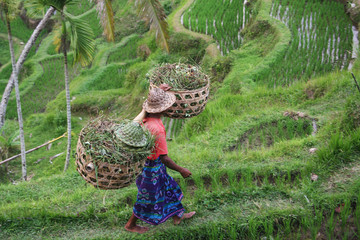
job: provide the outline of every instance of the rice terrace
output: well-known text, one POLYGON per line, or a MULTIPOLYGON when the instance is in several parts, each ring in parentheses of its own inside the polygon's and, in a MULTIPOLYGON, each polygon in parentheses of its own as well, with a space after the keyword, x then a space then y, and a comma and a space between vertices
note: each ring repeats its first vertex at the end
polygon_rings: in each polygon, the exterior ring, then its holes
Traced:
POLYGON ((350 239, 360 239, 360 85, 359 34, 360 0, 52 0, 0 0, 0 192, 0 239, 233 239, 350 239), (149 127, 154 118, 167 133, 155 132, 149 127), (162 175, 157 179, 157 165, 162 175), (176 198, 174 202, 167 202, 170 197, 176 198), (144 189, 144 183, 154 188, 144 189), (175 212, 175 201, 180 207, 175 212), (157 210, 150 214, 148 208, 157 210), (164 208, 162 216, 159 206, 164 208))

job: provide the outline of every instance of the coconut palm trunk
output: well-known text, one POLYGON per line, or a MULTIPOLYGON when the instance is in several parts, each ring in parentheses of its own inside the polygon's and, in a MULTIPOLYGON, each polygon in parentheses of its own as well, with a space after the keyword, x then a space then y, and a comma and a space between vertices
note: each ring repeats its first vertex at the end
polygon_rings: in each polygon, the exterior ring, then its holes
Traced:
POLYGON ((65 172, 68 168, 70 159, 71 149, 71 103, 70 99, 69 78, 68 68, 67 49, 67 43, 66 45, 67 39, 66 23, 65 20, 63 13, 62 15, 62 37, 61 39, 62 43, 61 43, 63 51, 64 59, 64 65, 65 85, 66 96, 67 114, 67 132, 68 137, 67 152, 64 170, 65 172))
POLYGON ((11 31, 10 20, 8 16, 8 14, 5 9, 6 18, 6 22, 8 34, 10 52, 11 56, 12 65, 13 71, 12 69, 13 80, 15 88, 16 97, 17 109, 19 125, 20 140, 21 146, 22 171, 22 178, 25 182, 27 179, 26 156, 25 153, 25 143, 23 127, 23 123, 21 107, 20 95, 18 81, 18 71, 16 64, 14 50, 11 31))
POLYGON ((15 76, 13 72, 2 96, 2 99, 0 105, 0 129, 2 128, 5 122, 5 117, 7 105, 10 97, 10 95, 14 87, 14 77, 18 78, 19 72, 20 72, 25 61, 29 53, 31 48, 35 43, 40 33, 44 28, 46 24, 51 17, 55 10, 55 8, 50 6, 45 15, 36 28, 29 39, 21 53, 21 54, 16 64, 16 69, 17 71, 15 76))

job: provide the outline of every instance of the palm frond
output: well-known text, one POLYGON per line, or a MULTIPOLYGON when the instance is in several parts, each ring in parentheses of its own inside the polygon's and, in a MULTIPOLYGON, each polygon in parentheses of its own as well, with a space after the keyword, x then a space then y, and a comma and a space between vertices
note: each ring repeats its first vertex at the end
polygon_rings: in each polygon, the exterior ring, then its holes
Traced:
POLYGON ((50 6, 54 7, 55 9, 59 11, 63 11, 63 10, 66 5, 71 5, 76 4, 80 1, 78 0, 27 0, 25 3, 28 8, 31 12, 38 13, 41 11, 44 12, 44 9, 50 6))
POLYGON ((86 65, 90 64, 93 58, 95 46, 93 32, 89 24, 85 21, 79 18, 75 17, 68 13, 64 13, 67 21, 69 21, 70 25, 70 33, 71 45, 73 49, 74 53, 74 62, 80 62, 82 66, 86 66, 86 65))
POLYGON ((44 5, 38 0, 29 0, 24 2, 24 5, 27 11, 27 15, 30 17, 35 17, 42 16, 45 14, 46 10, 48 7, 48 5, 44 5))
POLYGON ((158 0, 135 0, 135 4, 137 11, 138 15, 144 19, 149 25, 150 23, 150 29, 155 32, 157 41, 160 42, 163 47, 169 53, 168 38, 169 40, 168 24, 166 21, 166 15, 164 10, 162 6, 158 0))
POLYGON ((107 40, 110 41, 114 41, 114 15, 111 0, 88 0, 91 2, 96 2, 96 8, 98 13, 98 17, 100 20, 100 24, 101 24, 104 31, 103 30, 103 35, 106 36, 107 40))
POLYGON ((62 28, 59 26, 55 26, 53 32, 54 32, 53 43, 55 46, 55 50, 58 54, 62 48, 62 43, 61 39, 62 35, 62 28))
POLYGON ((20 1, 18 0, 0 0, 0 13, 2 12, 8 16, 9 20, 12 20, 16 18, 18 13, 19 13, 19 7, 20 1))
POLYGON ((0 137, 0 148, 2 148, 6 147, 7 143, 7 139, 5 137, 1 136, 0 137))

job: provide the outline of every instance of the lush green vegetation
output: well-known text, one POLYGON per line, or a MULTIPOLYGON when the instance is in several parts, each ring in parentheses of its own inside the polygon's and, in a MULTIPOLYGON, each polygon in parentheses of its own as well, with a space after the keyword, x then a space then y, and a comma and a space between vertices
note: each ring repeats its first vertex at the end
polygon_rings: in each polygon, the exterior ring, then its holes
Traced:
MULTIPOLYGON (((13 35, 14 36, 18 38, 25 43, 27 42, 27 41, 30 37, 32 33, 32 30, 27 27, 20 17, 17 17, 16 19, 11 22, 12 33, 13 35)), ((1 20, 0 23, 0 32, 3 33, 7 35, 7 31, 6 24, 5 22, 1 20)))
MULTIPOLYGON (((23 112, 23 116, 25 117, 32 114, 44 112, 46 104, 50 101, 54 99, 59 93, 65 89, 64 80, 64 74, 63 57, 57 57, 55 58, 50 58, 40 62, 42 73, 40 77, 36 79, 36 80, 29 89, 23 91, 21 95, 23 112)), ((17 114, 16 107, 16 102, 14 99, 8 104, 9 109, 7 113, 7 117, 11 119, 16 118, 17 114)), ((77 74, 77 70, 80 66, 69 67, 70 78, 73 78, 77 74)), ((70 57, 69 61, 73 60, 70 57)))
POLYGON ((350 19, 346 17, 341 3, 336 1, 318 1, 314 0, 310 1, 300 0, 302 1, 274 0, 270 15, 286 23, 293 35, 291 43, 287 51, 274 67, 268 77, 263 79, 270 85, 276 86, 281 85, 288 85, 297 80, 308 79, 318 74, 322 74, 337 69, 347 69, 352 55, 352 24, 350 19), (293 66, 295 62, 297 66, 293 66))
POLYGON ((107 60, 107 63, 122 62, 127 60, 136 59, 137 57, 137 52, 139 37, 136 37, 136 36, 132 38, 123 46, 121 46, 121 49, 114 50, 109 56, 107 60))
MULTIPOLYGON (((66 138, 53 143, 49 150, 42 149, 27 155, 30 181, 20 182, 20 163, 16 160, 9 164, 7 174, 4 166, 0 166, 0 239, 32 239, 36 238, 65 239, 260 239, 314 239, 318 238, 355 239, 360 238, 360 97, 348 72, 327 70, 322 72, 322 76, 309 76, 310 80, 293 82, 290 86, 274 88, 267 75, 280 66, 283 58, 292 47, 296 37, 286 24, 269 15, 276 7, 271 0, 257 0, 250 8, 257 13, 244 30, 241 47, 232 51, 228 56, 214 59, 205 54, 206 43, 182 33, 171 33, 170 55, 157 49, 153 36, 133 27, 140 26, 141 22, 132 25, 127 21, 134 17, 131 6, 123 0, 115 2, 118 36, 116 43, 105 43, 100 31, 97 35, 96 53, 92 65, 87 68, 72 66, 71 90, 73 118, 73 131, 76 136, 91 117, 103 113, 115 118, 132 118, 140 111, 148 86, 145 75, 156 63, 180 61, 199 64, 214 78, 212 84, 213 90, 206 108, 202 114, 189 120, 163 120, 168 133, 169 155, 176 162, 192 171, 192 178, 184 180, 178 173, 168 170, 180 184, 185 196, 183 202, 186 209, 198 212, 194 218, 175 227, 170 221, 151 229, 149 233, 138 235, 126 232, 123 227, 131 214, 137 191, 135 184, 123 189, 111 191, 98 190, 85 183, 72 164, 67 172, 63 173, 65 154, 55 158, 50 158, 66 150, 66 138), (152 52, 147 56, 139 55, 138 48, 142 44, 152 52), (318 148, 315 153, 308 152, 312 148, 318 148), (310 180, 316 175, 318 180, 310 180)), ((52 33, 43 40, 37 52, 26 63, 20 88, 22 93, 27 148, 32 148, 63 134, 66 129, 65 94, 62 90, 63 76, 61 58, 52 47, 52 33)), ((17 128, 15 104, 8 107, 8 119, 1 131, 3 138, 10 139, 17 128)), ((330 9, 342 14, 336 16, 339 24, 349 21, 337 4, 332 3, 330 9)), ((92 16, 88 19, 95 22, 97 13, 91 8, 81 16, 92 16)), ((360 62, 356 60, 353 71, 356 76, 360 76, 360 62)), ((287 69, 294 72, 298 65, 292 64, 287 69)), ((0 79, 6 79, 4 67, 0 73, 0 79)), ((230 6, 236 1, 225 1, 223 5, 230 6)), ((73 153, 78 140, 73 137, 73 153)), ((297 18, 303 9, 295 8, 297 18)), ((15 147, 10 154, 17 153, 15 147)))
POLYGON ((79 1, 78 3, 70 5, 67 7, 67 11, 73 15, 77 16, 85 13, 94 7, 94 1, 79 1))
POLYGON ((212 36, 216 41, 218 46, 223 54, 228 54, 231 50, 239 48, 242 42, 242 38, 240 33, 242 29, 244 29, 246 23, 249 23, 251 12, 249 8, 245 7, 243 0, 224 1, 210 0, 199 0, 194 2, 192 6, 186 11, 182 17, 182 21, 185 27, 193 31, 200 32, 212 36))

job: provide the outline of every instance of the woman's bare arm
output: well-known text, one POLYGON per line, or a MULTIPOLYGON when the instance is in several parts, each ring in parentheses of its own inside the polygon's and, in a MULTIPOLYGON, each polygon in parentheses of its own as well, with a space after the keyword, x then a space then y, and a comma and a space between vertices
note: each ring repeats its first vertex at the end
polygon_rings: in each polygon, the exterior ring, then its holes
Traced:
POLYGON ((160 155, 160 159, 165 166, 169 168, 178 172, 185 178, 189 177, 192 173, 189 170, 178 165, 166 154, 167 155, 160 155))

